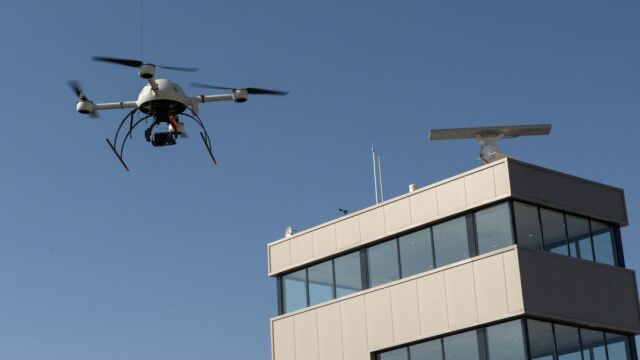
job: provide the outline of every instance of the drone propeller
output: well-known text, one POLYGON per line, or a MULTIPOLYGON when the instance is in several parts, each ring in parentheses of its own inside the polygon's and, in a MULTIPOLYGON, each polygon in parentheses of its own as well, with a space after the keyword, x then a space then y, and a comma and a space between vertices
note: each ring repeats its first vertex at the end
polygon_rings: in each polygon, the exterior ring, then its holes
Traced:
MULTIPOLYGON (((72 90, 76 95, 77 96, 79 101, 82 101, 91 102, 86 96, 81 87, 79 81, 75 80, 69 80, 68 83, 72 90)), ((92 112, 89 116, 92 118, 97 118, 98 116, 97 112, 92 112)))
POLYGON ((68 82, 68 83, 72 90, 80 100, 84 101, 88 100, 85 95, 79 83, 79 81, 73 80, 69 81, 68 82))
MULTIPOLYGON (((98 61, 113 63, 121 65, 130 67, 139 68, 143 65, 148 64, 139 60, 127 59, 109 57, 95 56, 94 55, 93 60, 98 61)), ((170 70, 182 71, 191 72, 195 72, 199 70, 198 68, 177 67, 149 64, 159 68, 170 70)))
POLYGON ((191 86, 195 87, 212 89, 227 90, 235 91, 236 90, 245 90, 249 94, 256 94, 273 95, 284 96, 289 93, 286 91, 275 90, 256 88, 249 87, 247 88, 236 88, 217 86, 199 83, 191 83, 191 86))

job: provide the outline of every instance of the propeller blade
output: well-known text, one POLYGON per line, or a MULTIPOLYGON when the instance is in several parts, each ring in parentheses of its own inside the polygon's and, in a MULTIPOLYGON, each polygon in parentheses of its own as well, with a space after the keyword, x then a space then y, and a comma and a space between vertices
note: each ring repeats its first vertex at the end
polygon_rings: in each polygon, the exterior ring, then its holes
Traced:
POLYGON ((236 88, 217 86, 199 83, 191 83, 191 86, 195 87, 212 89, 225 90, 246 90, 250 94, 257 94, 272 95, 285 96, 289 92, 285 91, 248 87, 249 88, 236 88))
POLYGON ((131 67, 138 68, 142 65, 143 65, 143 62, 138 60, 128 59, 116 58, 110 57, 94 56, 92 59, 95 61, 99 61, 113 63, 131 67))
POLYGON ((85 100, 87 99, 83 92, 81 87, 79 83, 79 81, 73 80, 69 81, 68 82, 68 83, 72 90, 80 100, 85 100))
POLYGON ((157 67, 164 69, 178 71, 191 72, 195 72, 199 71, 199 68, 180 67, 166 66, 161 65, 157 65, 157 67))
POLYGON ((250 94, 259 94, 272 95, 285 96, 289 93, 287 91, 275 90, 270 89, 250 88, 246 88, 247 92, 250 94))
MULTIPOLYGON (((138 68, 146 63, 139 60, 129 59, 116 58, 112 57, 94 56, 92 59, 96 61, 100 61, 104 62, 113 63, 130 67, 138 68)), ((153 64, 154 66, 165 69, 170 70, 190 72, 195 72, 200 70, 198 68, 182 67, 167 66, 161 65, 157 65, 153 64)))
POLYGON ((192 81, 191 86, 201 88, 215 89, 224 90, 230 90, 232 91, 236 89, 234 88, 228 87, 216 86, 200 83, 193 82, 192 81))

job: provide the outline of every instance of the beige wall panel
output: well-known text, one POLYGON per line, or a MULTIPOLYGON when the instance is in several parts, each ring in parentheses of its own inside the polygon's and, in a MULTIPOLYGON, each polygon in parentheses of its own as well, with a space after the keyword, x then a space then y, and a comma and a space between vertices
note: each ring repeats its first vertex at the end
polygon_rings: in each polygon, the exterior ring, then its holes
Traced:
POLYGON ((296 360, 295 351, 294 321, 293 317, 280 319, 272 322, 273 330, 272 328, 273 344, 273 354, 274 360, 296 360))
POLYGON ((311 232, 295 237, 290 240, 291 246, 291 258, 292 264, 296 264, 310 259, 313 257, 313 234, 311 232))
POLYGON ((440 271, 418 279, 416 280, 417 285, 419 304, 421 334, 426 336, 443 332, 449 329, 447 311, 447 303, 445 283, 444 272, 440 271))
POLYGON ((489 167, 464 177, 464 185, 466 193, 466 200, 467 206, 483 203, 495 198, 495 185, 493 168, 489 167))
POLYGON ((510 313, 520 312, 524 310, 520 274, 520 270, 518 260, 518 253, 515 249, 508 252, 502 253, 504 268, 506 292, 507 292, 508 309, 510 313))
POLYGON ((270 271, 273 272, 280 270, 291 265, 290 245, 289 241, 285 241, 276 244, 269 247, 269 257, 270 271))
POLYGON ((341 327, 340 303, 335 303, 330 305, 321 307, 317 309, 319 357, 320 360, 343 360, 342 332, 341 327))
POLYGON ((335 252, 337 247, 336 242, 336 232, 335 225, 331 224, 333 225, 326 226, 314 231, 313 232, 313 251, 314 257, 319 257, 331 254, 331 253, 335 252))
POLYGON ((493 167, 495 187, 495 193, 497 197, 499 196, 508 195, 510 192, 509 178, 508 174, 507 163, 502 163, 493 167))
POLYGON ((356 245, 360 243, 360 238, 359 217, 351 217, 336 223, 336 236, 337 248, 338 250, 350 247, 356 245))
POLYGON ((478 313, 478 321, 486 321, 494 319, 509 312, 506 284, 502 254, 497 254, 473 263, 474 276, 476 297, 478 313))
POLYGON ((295 348, 296 360, 318 360, 318 339, 316 315, 316 311, 307 311, 294 316, 295 340, 295 348))
POLYGON ((420 327, 420 322, 417 287, 417 280, 412 280, 397 285, 390 288, 393 320, 394 343, 400 343, 404 340, 417 337, 421 334, 420 327))
POLYGON ((464 185, 464 178, 460 178, 443 184, 436 188, 437 193, 438 213, 441 215, 451 214, 457 211, 464 209, 467 205, 466 200, 466 193, 464 185))
POLYGON ((384 206, 385 219, 386 231, 389 232, 397 230, 402 229, 411 225, 411 207, 409 198, 403 198, 403 199, 396 201, 384 206))
POLYGON ((412 223, 414 224, 427 222, 438 217, 438 212, 437 193, 436 189, 431 189, 419 192, 409 197, 411 206, 411 211, 412 223))
POLYGON ((369 348, 381 348, 393 344, 393 327, 390 292, 389 288, 386 288, 365 294, 366 313, 368 332, 368 340, 369 348))
POLYGON ((367 324, 364 300, 364 296, 358 296, 340 302, 341 322, 342 330, 343 358, 346 360, 371 360, 368 349, 367 330, 367 324))
POLYGON ((382 236, 386 233, 385 226, 385 216, 384 211, 382 207, 365 212, 359 216, 360 231, 361 241, 366 242, 382 236))
POLYGON ((451 268, 444 271, 447 302, 447 309, 450 328, 460 328, 471 325, 476 324, 478 320, 476 299, 475 294, 474 276, 472 263, 468 263, 451 268))

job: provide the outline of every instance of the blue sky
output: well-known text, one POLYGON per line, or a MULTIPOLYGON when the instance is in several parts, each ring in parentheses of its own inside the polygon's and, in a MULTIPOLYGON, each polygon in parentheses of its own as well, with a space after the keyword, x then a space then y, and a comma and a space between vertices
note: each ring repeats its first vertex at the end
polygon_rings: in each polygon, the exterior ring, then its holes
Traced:
POLYGON ((169 148, 151 148, 137 132, 126 153, 131 172, 125 173, 105 142, 125 112, 104 112, 98 120, 75 114, 75 99, 65 82, 79 78, 87 94, 95 101, 134 100, 143 83, 133 69, 90 61, 92 55, 140 58, 140 9, 138 1, 28 1, 4 3, 0 13, 2 85, 0 91, 4 113, 0 185, 0 358, 5 359, 269 359, 269 318, 275 314, 275 282, 266 277, 266 243, 281 237, 286 226, 303 229, 339 216, 338 207, 356 210, 374 203, 369 147, 373 141, 382 155, 386 198, 405 193, 410 182, 423 186, 479 165, 474 141, 426 143, 429 128, 551 122, 552 136, 503 141, 503 150, 518 159, 624 188, 631 225, 622 230, 628 267, 640 269, 640 173, 637 160, 640 125, 640 53, 638 1, 317 1, 145 1, 143 60, 169 65, 202 67, 198 74, 159 71, 159 75, 183 84, 190 94, 202 93, 185 85, 193 81, 232 86, 268 87, 292 91, 288 97, 254 97, 244 104, 222 103, 203 106, 200 112, 211 134, 220 165, 214 168, 197 136, 169 148))

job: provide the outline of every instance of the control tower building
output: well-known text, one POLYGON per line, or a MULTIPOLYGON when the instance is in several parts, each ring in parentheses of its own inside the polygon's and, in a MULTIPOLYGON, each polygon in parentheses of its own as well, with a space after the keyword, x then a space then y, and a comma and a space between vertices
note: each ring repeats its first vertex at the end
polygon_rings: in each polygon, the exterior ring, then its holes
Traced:
POLYGON ((634 336, 640 334, 640 312, 635 271, 626 268, 619 228, 628 224, 624 190, 508 158, 504 158, 270 243, 268 247, 268 275, 277 280, 279 314, 271 320, 272 360, 617 360, 638 359, 634 336))

